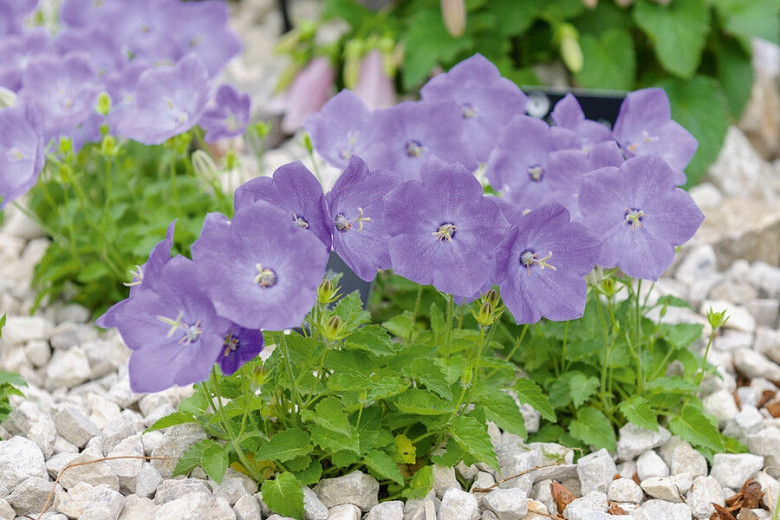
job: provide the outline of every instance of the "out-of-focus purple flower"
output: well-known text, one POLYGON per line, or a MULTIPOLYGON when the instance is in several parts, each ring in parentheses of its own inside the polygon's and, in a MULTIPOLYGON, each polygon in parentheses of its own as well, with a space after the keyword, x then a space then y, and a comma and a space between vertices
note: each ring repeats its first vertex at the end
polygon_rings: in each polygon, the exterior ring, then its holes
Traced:
POLYGON ((383 63, 384 58, 381 50, 377 49, 372 49, 364 56, 360 66, 360 70, 357 82, 354 87, 354 93, 362 99, 370 109, 386 108, 395 104, 396 100, 395 84, 393 78, 387 75, 383 63))
POLYGON ((421 180, 406 181, 385 196, 385 228, 391 236, 389 246, 393 272, 420 284, 431 284, 440 291, 462 297, 471 297, 486 284, 491 276, 495 249, 510 228, 497 203, 491 198, 484 197, 481 183, 462 166, 455 164, 445 168, 427 173, 421 180))
POLYGON ((295 132, 308 116, 321 109, 328 99, 334 82, 335 72, 329 58, 325 56, 317 56, 304 68, 298 73, 290 86, 284 94, 279 103, 279 108, 284 114, 281 124, 282 131, 290 134, 295 132))
POLYGON ((24 18, 33 12, 38 4, 38 0, 0 0, 0 37, 12 34, 20 34, 24 32, 24 18))
POLYGON ((176 28, 184 9, 180 0, 134 0, 130 2, 116 2, 100 10, 94 24, 110 27, 118 43, 129 56, 156 63, 173 63, 177 61, 176 56, 177 44, 175 40, 176 28))
POLYGON ((95 27, 112 16, 118 16, 124 3, 120 0, 63 0, 60 10, 60 20, 66 25, 72 27, 95 27))
POLYGON ((29 64, 23 75, 23 86, 19 93, 20 99, 25 103, 35 107, 42 113, 42 122, 45 142, 63 135, 71 135, 78 124, 84 122, 92 113, 100 88, 95 81, 95 72, 84 55, 74 53, 63 58, 47 55, 39 56, 29 64))
POLYGON ((463 133, 464 121, 454 101, 420 102, 401 102, 390 108, 375 111, 365 134, 365 138, 369 146, 363 158, 371 169, 380 168, 392 170, 407 179, 417 179, 426 161, 432 156, 436 156, 450 164, 458 162, 471 172, 476 168, 477 162, 465 141, 463 133))
POLYGON ((286 212, 290 217, 291 224, 298 229, 310 230, 329 250, 332 242, 331 233, 324 207, 324 197, 321 185, 317 179, 300 161, 282 165, 274 172, 273 177, 258 177, 250 180, 237 188, 234 194, 234 210, 238 212, 259 200, 265 200, 286 212))
POLYGON ((656 154, 666 160, 674 171, 677 185, 685 184, 686 178, 683 171, 693 156, 698 146, 697 140, 679 124, 671 119, 671 111, 668 97, 662 88, 647 88, 628 93, 622 104, 613 131, 613 135, 627 157, 656 154))
POLYGON ((341 169, 345 168, 353 155, 363 156, 367 150, 370 143, 366 140, 365 135, 372 113, 363 101, 355 94, 348 90, 342 90, 323 105, 321 109, 308 117, 303 124, 305 130, 309 133, 314 149, 330 164, 341 169))
POLYGON ((377 269, 390 268, 390 258, 388 250, 388 224, 384 212, 384 196, 401 182, 400 177, 393 172, 380 170, 371 170, 359 156, 353 156, 347 167, 337 180, 332 189, 325 197, 325 204, 330 232, 333 237, 332 248, 341 258, 361 279, 368 281, 375 279, 377 269))
POLYGON ((498 248, 496 270, 502 299, 518 323, 535 323, 543 317, 555 321, 571 320, 582 316, 585 308, 587 288, 584 276, 592 270, 596 263, 602 244, 582 224, 571 222, 568 211, 555 201, 550 201, 526 214, 516 213, 511 221, 514 226, 505 240, 498 248))
POLYGON ((117 317, 130 299, 140 291, 154 288, 163 268, 171 259, 171 249, 173 245, 174 232, 176 220, 174 220, 168 226, 164 239, 156 244, 152 249, 146 262, 140 266, 136 266, 132 281, 126 284, 130 287, 130 293, 127 299, 118 302, 108 309, 104 314, 97 318, 96 323, 100 328, 113 328, 117 326, 117 317))
POLYGON ((44 145, 35 125, 28 118, 23 107, 9 107, 0 109, 0 200, 0 209, 26 192, 35 184, 38 175, 43 168, 45 162, 44 145))
POLYGON ((208 1, 206 2, 178 2, 176 25, 174 33, 175 50, 173 58, 177 60, 190 53, 195 52, 203 61, 211 78, 216 77, 222 70, 229 60, 240 52, 242 48, 241 40, 228 24, 229 18, 228 8, 226 2, 208 1))
POLYGON ((314 234, 302 232, 290 225, 289 214, 265 201, 258 201, 238 212, 228 226, 204 227, 200 237, 193 246, 193 258, 204 277, 204 287, 219 315, 245 328, 279 330, 299 326, 316 301, 316 290, 324 274, 328 256, 327 249, 314 234))
POLYGON ((226 333, 231 327, 231 322, 218 316, 206 293, 198 272, 193 262, 181 256, 177 256, 164 265, 153 289, 138 291, 116 314, 115 324, 124 342, 132 351, 128 369, 131 389, 135 392, 159 392, 174 385, 184 385, 206 380, 219 354, 223 352, 226 333))
POLYGON ((421 98, 427 101, 452 100, 457 103, 456 109, 464 122, 464 134, 466 142, 479 162, 486 162, 500 137, 504 128, 514 115, 524 113, 527 101, 525 94, 511 81, 502 77, 496 66, 478 53, 456 65, 447 74, 440 74, 428 81, 421 91, 421 98))
POLYGON ((552 189, 550 175, 547 162, 549 154, 553 151, 570 148, 576 138, 571 131, 555 127, 549 127, 544 121, 524 115, 516 115, 505 128, 503 136, 491 155, 486 167, 486 175, 493 187, 504 194, 504 198, 526 209, 533 209, 543 202, 552 189))
POLYGON ((0 85, 16 92, 22 87, 22 79, 27 66, 39 56, 55 54, 50 33, 45 28, 39 27, 30 29, 21 34, 8 36, 0 40, 0 54, 3 58, 0 62, 0 85))
POLYGON ((119 111, 113 120, 117 134, 147 144, 160 144, 169 138, 187 131, 197 123, 206 109, 209 92, 209 80, 207 72, 197 55, 191 54, 181 60, 173 67, 163 66, 143 71, 138 78, 132 109, 119 111))
POLYGON ((624 158, 616 142, 611 140, 592 145, 587 151, 579 149, 562 150, 549 153, 547 161, 551 190, 546 197, 564 205, 568 210, 573 221, 580 221, 582 217, 579 210, 578 197, 580 182, 582 175, 591 171, 609 166, 618 167, 624 162, 624 158))
POLYGON ((249 361, 259 354, 263 347, 264 341, 262 331, 254 329, 249 329, 236 325, 232 325, 224 336, 224 349, 218 356, 217 361, 224 375, 231 375, 245 363, 249 361))
POLYGON ((105 28, 90 28, 68 29, 58 34, 54 41, 54 46, 62 56, 72 52, 88 53, 90 61, 98 77, 102 78, 107 74, 121 69, 128 63, 128 58, 121 50, 117 42, 105 28))
POLYGON ((583 177, 579 195, 579 204, 584 224, 597 236, 601 237, 605 244, 598 262, 604 268, 619 267, 626 275, 636 278, 657 280, 672 263, 676 246, 684 243, 692 237, 705 218, 689 194, 676 186, 678 182, 676 172, 660 157, 653 155, 643 155, 627 160, 620 168, 608 167, 591 172, 583 177))
POLYGON ((228 84, 222 84, 218 89, 208 108, 201 117, 198 123, 206 132, 204 139, 207 143, 212 143, 221 139, 233 137, 240 135, 244 132, 248 124, 250 116, 251 101, 249 95, 238 91, 232 86, 228 84))
POLYGON ((597 122, 586 119, 579 103, 572 93, 567 93, 555 106, 551 114, 551 117, 556 126, 570 130, 576 134, 578 148, 586 150, 598 143, 612 140, 612 134, 609 128, 597 122))

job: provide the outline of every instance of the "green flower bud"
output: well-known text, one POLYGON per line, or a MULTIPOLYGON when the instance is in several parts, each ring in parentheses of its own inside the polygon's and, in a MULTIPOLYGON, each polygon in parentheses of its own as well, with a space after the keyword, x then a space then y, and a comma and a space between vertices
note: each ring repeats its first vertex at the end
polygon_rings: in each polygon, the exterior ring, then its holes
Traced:
POLYGON ((462 36, 465 30, 466 24, 466 6, 464 0, 441 0, 440 5, 444 24, 449 34, 456 38, 462 36))
POLYGON ((721 311, 715 311, 711 306, 707 312, 707 319, 713 330, 715 330, 725 325, 729 318, 727 314, 725 309, 721 311))
POLYGON ((343 76, 345 87, 352 89, 357 83, 359 76, 361 60, 366 51, 366 46, 364 41, 355 39, 348 41, 345 47, 344 54, 345 59, 343 76))
POLYGON ((16 94, 12 91, 6 88, 0 87, 0 109, 15 106, 17 98, 16 94))
POLYGON ((118 150, 116 138, 111 135, 104 135, 101 144, 101 154, 105 157, 110 157, 115 156, 118 150))
POLYGON ((581 72, 584 62, 583 54, 578 39, 578 34, 575 28, 571 24, 566 23, 559 25, 557 36, 560 42, 560 50, 563 61, 569 70, 575 74, 581 72))
POLYGON ((480 308, 475 317, 479 325, 484 326, 488 326, 493 324, 495 320, 494 315, 494 306, 490 302, 486 301, 481 304, 480 308))
POLYGON ((497 291, 491 289, 485 293, 481 298, 483 302, 489 302, 493 307, 497 307, 500 301, 500 297, 497 291))
POLYGON ((96 110, 100 115, 106 116, 110 112, 111 106, 111 99, 108 93, 102 91, 98 96, 96 110))
POLYGON ((323 305, 326 305, 335 301, 340 297, 340 287, 334 284, 331 279, 326 279, 322 281, 317 290, 317 302, 323 305))
POLYGON ((213 160, 209 154, 203 150, 197 150, 192 153, 191 159, 193 168, 196 175, 200 178, 209 181, 216 181, 218 178, 219 172, 213 160))
POLYGON ((62 154, 67 155, 73 152, 72 142, 71 138, 63 136, 64 137, 60 137, 59 144, 59 150, 62 154))
POLYGON ((338 316, 331 316, 327 321, 323 330, 323 334, 327 340, 334 341, 340 339, 342 330, 344 325, 343 320, 338 316))

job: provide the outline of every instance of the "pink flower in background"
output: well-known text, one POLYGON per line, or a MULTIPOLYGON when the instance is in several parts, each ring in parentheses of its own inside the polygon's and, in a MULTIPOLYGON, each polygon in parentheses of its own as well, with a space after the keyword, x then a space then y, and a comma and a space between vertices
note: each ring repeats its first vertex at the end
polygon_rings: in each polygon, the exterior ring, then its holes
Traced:
POLYGON ((281 125, 284 132, 293 133, 310 114, 318 111, 329 98, 335 76, 335 72, 328 57, 323 56, 317 56, 306 67, 299 72, 286 92, 281 102, 281 107, 284 112, 284 116, 281 125))
POLYGON ((383 56, 381 50, 377 49, 373 49, 364 56, 360 66, 360 71, 357 83, 353 90, 371 109, 386 108, 396 104, 396 96, 394 79, 386 74, 383 63, 383 56))

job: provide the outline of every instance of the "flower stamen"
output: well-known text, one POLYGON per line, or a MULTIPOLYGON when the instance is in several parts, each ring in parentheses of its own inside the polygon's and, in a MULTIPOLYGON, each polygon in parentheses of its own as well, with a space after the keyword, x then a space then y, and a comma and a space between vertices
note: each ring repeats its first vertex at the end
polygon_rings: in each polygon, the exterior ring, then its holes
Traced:
POLYGON ((642 210, 633 208, 626 208, 625 219, 623 225, 627 223, 631 224, 631 230, 634 231, 642 227, 642 222, 646 216, 644 214, 642 210))
POLYGON ((307 221, 302 217, 297 216, 295 212, 291 212, 293 219, 294 222, 297 227, 305 229, 308 229, 309 225, 307 221))
POLYGON ((255 277, 253 281, 257 284, 264 288, 268 288, 276 285, 277 281, 277 277, 275 272, 271 269, 267 267, 263 268, 261 264, 257 262, 256 267, 258 273, 255 277))
POLYGON ((423 146, 418 140, 411 139, 406 142, 404 149, 405 154, 410 157, 414 158, 418 158, 422 156, 425 150, 423 146))
POLYGON ((521 253, 519 262, 526 267, 529 275, 532 265, 539 265, 540 270, 549 269, 553 271, 557 271, 557 268, 547 262, 553 255, 552 251, 548 251, 548 254, 544 257, 540 259, 536 253, 529 249, 524 251, 521 253))
POLYGON ((129 287, 135 286, 141 284, 143 280, 143 271, 142 266, 136 265, 134 270, 130 270, 132 277, 132 282, 124 282, 123 285, 129 287))
POLYGON ((439 242, 443 240, 448 242, 452 242, 457 230, 457 225, 450 223, 442 223, 437 230, 431 234, 436 237, 439 242))

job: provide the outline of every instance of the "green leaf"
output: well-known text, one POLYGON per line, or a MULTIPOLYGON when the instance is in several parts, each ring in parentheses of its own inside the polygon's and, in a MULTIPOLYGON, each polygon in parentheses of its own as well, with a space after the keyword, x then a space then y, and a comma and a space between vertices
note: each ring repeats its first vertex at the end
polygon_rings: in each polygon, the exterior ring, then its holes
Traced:
POLYGON ((501 14, 500 22, 497 27, 498 33, 503 37, 519 35, 528 30, 540 12, 543 4, 538 0, 527 0, 523 1, 513 0, 491 0, 490 3, 492 9, 496 12, 501 14))
POLYGON ((261 488, 262 500, 269 508, 278 514, 299 520, 303 520, 304 510, 303 490, 301 484, 294 475, 288 472, 278 474, 274 480, 266 480, 262 483, 261 488))
POLYGON ((17 386, 27 386, 27 384, 23 378, 19 375, 13 372, 2 370, 0 370, 0 384, 9 384, 17 386))
POLYGON ((440 415, 452 413, 453 409, 454 403, 446 401, 429 391, 415 388, 410 388, 396 398, 394 403, 398 410, 404 413, 414 414, 426 416, 431 415, 440 415))
POLYGON ((698 389, 698 385, 679 377, 661 377, 648 382, 645 387, 647 392, 669 393, 686 394, 696 393, 698 389))
POLYGON ((348 421, 347 417, 339 400, 334 397, 328 397, 318 402, 315 408, 316 414, 307 409, 302 412, 302 417, 304 421, 310 421, 330 431, 340 435, 349 436, 352 432, 352 428, 348 421))
POLYGON ((780 4, 775 0, 712 0, 727 32, 739 38, 746 50, 750 50, 750 41, 754 36, 780 45, 780 4))
POLYGON ((322 466, 320 460, 313 460, 308 467, 300 471, 294 471, 293 473, 297 480, 303 485, 312 485, 317 483, 321 479, 322 473, 322 466))
POLYGON ((444 399, 448 400, 452 399, 452 392, 445 373, 440 364, 442 360, 438 360, 420 359, 416 359, 411 365, 407 374, 421 383, 427 388, 437 394, 444 399))
POLYGON ((170 427, 175 425, 194 422, 198 422, 192 413, 180 411, 168 415, 159 419, 151 426, 144 431, 148 432, 170 427))
POLYGON ((402 496, 408 499, 422 498, 433 488, 433 466, 428 465, 421 468, 412 476, 407 488, 402 491, 402 496))
POLYGON ((616 447, 616 437, 612 426, 608 418, 600 411, 591 407, 580 408, 577 412, 577 419, 571 422, 569 429, 572 436, 597 449, 605 448, 611 451, 615 451, 616 447))
POLYGON ((651 41, 656 55, 664 69, 686 80, 693 77, 699 65, 706 38, 709 31, 709 10, 705 0, 675 0, 667 5, 663 5, 647 0, 640 0, 633 9, 633 19, 651 41))
POLYGON ((688 130, 699 142, 698 148, 691 162, 686 169, 688 180, 686 186, 693 186, 704 176, 706 169, 716 158, 723 144, 729 123, 728 103, 718 81, 709 77, 698 75, 689 81, 684 81, 670 78, 662 81, 657 84, 665 89, 670 99, 672 118, 688 130))
POLYGON ((575 372, 569 382, 570 392, 574 406, 578 408, 587 401, 590 396, 595 392, 599 385, 599 380, 594 376, 588 377, 580 372, 575 372))
POLYGON ((354 0, 326 0, 325 3, 322 16, 326 19, 333 18, 341 18, 351 25, 353 29, 357 29, 364 21, 374 16, 374 13, 354 0))
POLYGON ((620 404, 619 408, 628 421, 647 430, 657 431, 658 425, 657 414, 654 412, 645 399, 640 396, 634 396, 620 404))
POLYGON ((5 325, 6 321, 6 314, 3 314, 2 318, 1 316, 0 319, 0 338, 2 338, 2 330, 5 325))
POLYGON ((403 86, 405 90, 410 90, 424 81, 436 64, 448 64, 454 60, 460 52, 470 48, 473 42, 469 36, 455 38, 450 35, 444 26, 440 10, 437 5, 437 9, 427 9, 419 11, 409 19, 409 27, 407 32, 402 38, 406 50, 405 54, 403 72, 403 86))
POLYGON ((103 278, 107 278, 111 276, 111 271, 104 263, 91 263, 84 268, 78 275, 76 279, 79 282, 87 284, 103 278))
POLYGON ((377 356, 388 356, 394 354, 397 348, 397 344, 392 341, 392 337, 388 334, 387 330, 377 325, 367 325, 362 327, 345 338, 345 346, 348 348, 353 348, 361 350, 365 350, 377 356))
POLYGON ((513 388, 520 402, 528 404, 541 413, 544 418, 550 421, 556 421, 556 415, 547 397, 539 386, 530 379, 526 378, 522 378, 517 380, 513 388))
POLYGON ((452 467, 462 460, 465 454, 465 450, 452 438, 450 438, 447 443, 446 450, 442 455, 434 455, 431 457, 431 461, 439 465, 450 467, 452 467))
POLYGON ((340 317, 349 328, 356 328, 362 324, 370 321, 370 314, 364 310, 360 295, 358 291, 354 291, 340 300, 337 304, 334 310, 335 314, 340 317))
POLYGON ((179 460, 174 470, 173 476, 188 473, 197 466, 201 466, 209 477, 220 483, 228 465, 228 456, 226 450, 219 444, 211 439, 204 439, 187 448, 179 460))
POLYGON ((703 325, 687 323, 672 324, 662 323, 659 327, 659 334, 663 337, 676 348, 686 348, 698 339, 702 337, 703 325))
POLYGON ((704 415, 700 409, 694 405, 687 403, 681 410, 679 415, 671 419, 669 425, 670 431, 674 434, 696 446, 703 447, 718 452, 723 450, 723 446, 718 428, 711 420, 704 415))
POLYGON ((336 434, 332 431, 315 424, 310 424, 308 428, 311 435, 311 440, 325 450, 332 454, 342 451, 350 451, 359 454, 360 450, 359 442, 356 434, 351 433, 348 435, 340 434, 336 434))
POLYGON ((686 301, 678 297, 671 295, 664 295, 659 297, 656 303, 657 306, 661 306, 666 305, 666 306, 692 309, 694 308, 686 301))
POLYGON ((373 475, 379 479, 389 479, 399 484, 403 484, 403 477, 397 464, 393 461, 392 457, 383 451, 377 450, 372 450, 367 453, 362 462, 366 465, 373 475))
POLYGON ((517 405, 513 397, 501 390, 493 388, 488 393, 485 399, 480 400, 480 404, 484 409, 485 415, 487 419, 497 424, 501 429, 510 433, 518 435, 524 438, 527 436, 524 418, 517 405))
POLYGON ((307 455, 311 452, 313 447, 310 443, 310 436, 304 431, 297 428, 292 428, 280 432, 273 436, 270 441, 262 445, 255 455, 255 458, 262 460, 270 460, 282 462, 307 455))
POLYGON ((734 120, 739 119, 750 96, 753 84, 753 69, 750 57, 734 40, 722 39, 717 42, 717 50, 716 48, 718 78, 728 102, 731 115, 734 120))
POLYGON ((431 328, 436 338, 444 336, 445 332, 446 321, 443 312, 439 308, 435 302, 432 302, 430 306, 430 320, 431 328))
POLYGON ((450 433, 452 437, 466 452, 474 457, 479 461, 488 463, 492 467, 498 470, 498 461, 485 424, 480 424, 475 418, 467 416, 458 416, 452 422, 450 433))
POLYGON ((410 439, 406 436, 402 434, 397 434, 394 439, 394 453, 393 458, 396 463, 410 464, 414 464, 416 460, 416 448, 410 439))
POLYGON ((382 326, 386 328, 393 335, 404 338, 408 337, 414 329, 414 325, 411 319, 411 315, 406 313, 395 316, 389 320, 382 323, 382 326))
POLYGON ((623 90, 630 90, 635 82, 636 60, 633 41, 627 30, 611 29, 604 32, 597 37, 585 34, 580 39, 580 44, 584 58, 582 71, 574 76, 580 85, 587 88, 601 88, 623 90))

